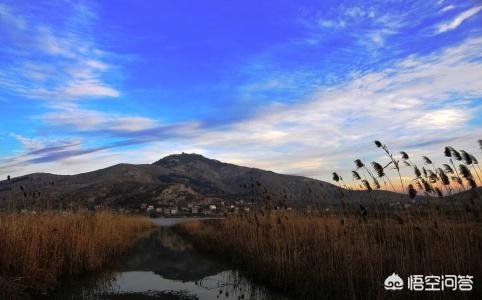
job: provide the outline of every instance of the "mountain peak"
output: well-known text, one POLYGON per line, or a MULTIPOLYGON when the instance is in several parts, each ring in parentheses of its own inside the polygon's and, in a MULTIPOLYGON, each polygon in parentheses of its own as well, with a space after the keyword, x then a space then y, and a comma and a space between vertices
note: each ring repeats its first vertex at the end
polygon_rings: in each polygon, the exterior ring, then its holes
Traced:
POLYGON ((212 165, 222 165, 226 164, 216 160, 207 158, 200 154, 192 153, 187 153, 183 152, 180 154, 172 154, 165 157, 153 163, 154 165, 158 165, 166 167, 170 167, 175 166, 180 164, 199 163, 204 163, 212 165))

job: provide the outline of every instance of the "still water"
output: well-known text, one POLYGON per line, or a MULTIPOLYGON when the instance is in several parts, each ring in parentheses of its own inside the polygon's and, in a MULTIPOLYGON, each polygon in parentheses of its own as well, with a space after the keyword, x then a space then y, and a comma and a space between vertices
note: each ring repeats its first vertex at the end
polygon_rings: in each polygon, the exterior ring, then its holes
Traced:
POLYGON ((204 299, 208 300, 215 299, 289 299, 284 296, 269 289, 243 276, 223 260, 199 252, 194 249, 191 243, 173 231, 171 226, 179 222, 187 221, 190 219, 174 219, 161 218, 152 220, 155 224, 160 225, 158 229, 148 232, 141 236, 132 250, 123 260, 101 273, 63 283, 59 290, 43 299, 80 299, 84 300, 99 299, 204 299))

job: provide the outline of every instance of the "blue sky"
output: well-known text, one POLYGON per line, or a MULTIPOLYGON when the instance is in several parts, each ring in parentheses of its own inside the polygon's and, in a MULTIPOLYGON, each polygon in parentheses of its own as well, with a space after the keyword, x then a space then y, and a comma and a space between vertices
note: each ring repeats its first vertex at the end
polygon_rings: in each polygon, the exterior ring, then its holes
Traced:
POLYGON ((482 138, 482 4, 477 1, 224 1, 0 1, 0 176, 17 175, 35 172, 70 174, 88 171, 122 162, 149 163, 171 153, 194 152, 225 161, 287 173, 303 175, 329 180, 332 171, 349 172, 354 159, 379 160, 381 155, 373 145, 373 139, 380 139, 395 151, 405 150, 416 159, 426 154, 441 162, 443 146, 450 145, 480 155, 476 140, 482 138))

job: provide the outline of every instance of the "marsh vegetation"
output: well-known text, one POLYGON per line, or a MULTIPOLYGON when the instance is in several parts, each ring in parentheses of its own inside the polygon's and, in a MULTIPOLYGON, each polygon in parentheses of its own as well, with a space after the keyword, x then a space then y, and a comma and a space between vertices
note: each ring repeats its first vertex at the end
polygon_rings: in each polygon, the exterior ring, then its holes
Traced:
POLYGON ((6 299, 26 297, 30 294, 36 295, 55 288, 63 278, 82 273, 96 271, 100 269, 113 258, 125 252, 134 242, 137 234, 153 226, 147 218, 122 215, 109 212, 73 212, 62 214, 52 211, 47 211, 36 214, 4 213, 0 215, 0 296, 6 299))
POLYGON ((481 201, 477 186, 481 174, 476 157, 448 146, 444 151, 449 162, 441 167, 434 166, 429 157, 423 157, 424 167, 416 166, 404 151, 398 160, 381 142, 374 143, 387 154, 389 161, 385 163, 374 162, 368 165, 357 158, 353 172, 354 182, 359 182, 360 188, 373 195, 371 206, 359 205, 349 192, 356 184, 349 186, 338 173, 333 173, 333 180, 346 190, 340 190, 341 206, 328 208, 319 207, 297 212, 270 208, 275 207, 268 203, 264 209, 227 218, 223 220, 197 221, 178 225, 177 230, 192 239, 199 248, 225 256, 250 275, 303 299, 339 298, 346 299, 383 299, 389 297, 469 298, 481 297, 482 244, 481 201), (391 295, 383 288, 384 279, 394 272, 405 278, 412 274, 439 275, 449 274, 474 276, 474 290, 470 292, 426 292, 416 293, 405 290, 391 295), (395 179, 390 179, 389 172, 394 172, 406 196, 401 195, 397 205, 387 207, 378 205, 384 200, 373 191, 384 185, 394 190, 395 179), (402 164, 413 171, 415 176, 410 182, 404 182, 401 173, 402 164))

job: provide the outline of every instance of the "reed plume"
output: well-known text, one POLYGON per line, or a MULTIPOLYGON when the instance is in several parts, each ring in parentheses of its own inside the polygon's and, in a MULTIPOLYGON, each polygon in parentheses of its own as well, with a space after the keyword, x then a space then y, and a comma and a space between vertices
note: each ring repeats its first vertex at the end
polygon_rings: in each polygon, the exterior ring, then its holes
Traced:
POLYGON ((384 171, 384 168, 378 163, 374 161, 371 164, 373 168, 377 174, 379 178, 383 178, 384 177, 387 179, 391 186, 394 191, 396 192, 396 190, 391 182, 391 181, 384 171))
POLYGON ((476 156, 471 155, 471 156, 473 163, 472 165, 477 175, 477 176, 479 179, 480 184, 482 185, 482 180, 480 176, 482 175, 482 171, 479 166, 478 161, 475 157, 476 156), (477 167, 478 171, 476 169, 477 167), (478 174, 480 173, 481 175, 478 174))
POLYGON ((384 170, 383 168, 380 164, 376 162, 372 162, 371 164, 373 168, 376 172, 378 176, 379 177, 381 178, 385 176, 384 170))
MULTIPOLYGON (((401 175, 400 171, 399 162, 397 159, 396 161, 386 145, 377 140, 374 141, 375 145, 379 148, 382 148, 390 159, 391 163, 393 163, 394 167, 396 170, 399 176, 400 181, 402 189, 402 192, 405 193, 405 189, 401 175)), ((390 181, 390 185, 391 184, 393 188, 393 186, 390 181)), ((388 166, 390 163, 386 165, 388 166)))
POLYGON ((445 156, 450 158, 452 156, 451 153, 450 149, 447 145, 444 149, 444 154, 445 156))
POLYGON ((357 169, 361 168, 365 167, 364 166, 363 162, 359 159, 357 159, 354 161, 357 168, 357 169))
POLYGON ((441 182, 449 192, 450 193, 451 193, 450 182, 450 181, 448 177, 445 173, 441 168, 438 168, 438 175, 439 177, 441 182))
POLYGON ((468 168, 468 167, 462 164, 459 165, 460 172, 462 176, 468 183, 471 188, 471 189, 475 189, 477 186, 477 185, 472 175, 472 174, 468 168))
POLYGON ((458 161, 462 161, 462 157, 460 153, 452 147, 450 147, 452 157, 456 159, 458 161))
POLYGON ((443 166, 445 170, 446 173, 450 174, 454 174, 454 172, 452 168, 447 164, 443 164, 443 166))
POLYGON ((414 166, 414 171, 416 178, 421 178, 421 173, 418 167, 416 166, 414 166))
POLYGON ((432 164, 432 161, 426 156, 422 156, 423 159, 425 164, 430 165, 428 164, 432 164))
POLYGON ((432 192, 433 192, 433 188, 432 187, 425 179, 421 178, 420 180, 422 184, 423 188, 424 191, 428 194, 432 192))
POLYGON ((464 162, 467 165, 471 165, 473 162, 471 155, 466 152, 467 151, 461 150, 460 152, 464 162))
POLYGON ((450 146, 446 146, 448 147, 445 147, 445 151, 447 151, 447 148, 450 153, 450 156, 448 157, 451 157, 449 160, 452 165, 453 169, 453 170, 457 176, 456 182, 459 183, 465 190, 465 187, 462 180, 452 159, 452 157, 456 159, 456 160, 461 161, 462 159, 462 158, 459 152, 454 149, 454 148, 450 146))
POLYGON ((429 170, 427 171, 428 173, 428 178, 429 182, 433 184, 437 182, 438 181, 438 177, 437 176, 433 171, 429 170))
POLYGON ((372 191, 372 189, 369 182, 367 180, 363 179, 362 182, 366 189, 366 190, 371 191, 372 191))
POLYGON ((469 178, 473 178, 473 177, 470 171, 465 165, 461 164, 459 166, 460 174, 461 174, 463 178, 467 179, 469 178))
POLYGON ((401 151, 400 154, 401 154, 401 158, 405 166, 412 167, 412 169, 415 165, 410 159, 409 155, 404 151, 401 151))
POLYGON ((480 183, 482 184, 482 180, 478 173, 477 168, 478 168, 480 172, 480 167, 478 167, 478 161, 475 156, 463 150, 460 151, 465 164, 470 167, 471 165, 480 183))
POLYGON ((372 173, 365 165, 360 159, 356 159, 354 162, 356 167, 356 171, 357 170, 361 168, 365 175, 365 180, 366 178, 365 170, 367 172, 372 179, 372 180, 376 178, 375 177, 372 173))

